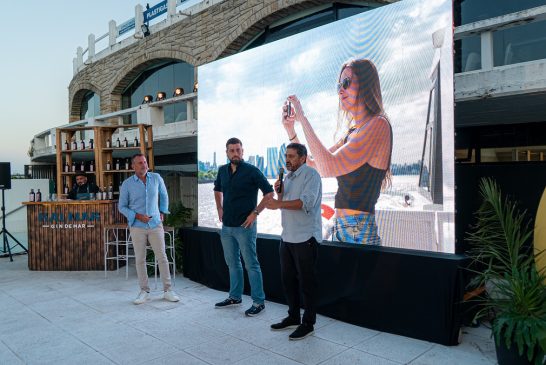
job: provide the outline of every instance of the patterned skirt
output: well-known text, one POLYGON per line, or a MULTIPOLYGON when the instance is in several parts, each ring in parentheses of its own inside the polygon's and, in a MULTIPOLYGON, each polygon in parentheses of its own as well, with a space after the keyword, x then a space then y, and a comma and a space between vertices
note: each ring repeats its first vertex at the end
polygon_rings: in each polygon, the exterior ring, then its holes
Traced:
POLYGON ((350 215, 334 218, 334 222, 332 239, 336 239, 341 242, 347 243, 373 245, 381 245, 381 240, 379 236, 374 214, 363 212, 356 215, 350 215))

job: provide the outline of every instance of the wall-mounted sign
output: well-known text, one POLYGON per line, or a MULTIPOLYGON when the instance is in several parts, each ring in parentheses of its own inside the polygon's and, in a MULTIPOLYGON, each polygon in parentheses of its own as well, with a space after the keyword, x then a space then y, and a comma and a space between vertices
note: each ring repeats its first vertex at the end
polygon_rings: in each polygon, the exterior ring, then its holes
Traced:
POLYGON ((165 0, 148 9, 143 13, 144 17, 144 22, 146 23, 155 18, 166 12, 167 12, 168 5, 167 7, 167 1, 165 0))
MULTIPOLYGON (((143 12, 143 17, 145 23, 167 12, 168 8, 167 1, 165 0, 161 2, 143 12)), ((119 25, 117 28, 118 32, 118 37, 125 33, 135 28, 135 18, 132 18, 119 25)), ((176 7, 182 3, 188 0, 176 0, 176 7)))

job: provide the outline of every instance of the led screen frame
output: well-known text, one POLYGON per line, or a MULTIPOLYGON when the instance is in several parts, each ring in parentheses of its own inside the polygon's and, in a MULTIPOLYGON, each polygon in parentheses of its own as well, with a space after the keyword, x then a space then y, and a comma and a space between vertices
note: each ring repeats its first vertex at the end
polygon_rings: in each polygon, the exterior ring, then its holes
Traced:
MULTIPOLYGON (((338 117, 339 97, 336 89, 342 64, 350 59, 368 59, 375 65, 380 82, 384 114, 392 129, 392 151, 391 158, 392 185, 382 190, 375 207, 375 218, 382 246, 455 253, 454 204, 453 118, 452 3, 448 0, 405 0, 335 22, 204 65, 199 68, 199 125, 198 144, 199 178, 198 193, 199 204, 198 225, 221 228, 216 212, 212 185, 217 167, 226 163, 225 142, 230 136, 242 139, 245 160, 259 167, 273 184, 284 161, 283 155, 290 138, 281 124, 282 108, 289 95, 297 95, 306 116, 323 145, 330 148, 347 134, 347 127, 336 130, 338 117)), ((338 183, 335 177, 323 178, 323 230, 325 239, 337 240, 331 231, 334 219, 329 208, 334 208, 338 183)), ((259 216, 258 233, 280 234, 280 212, 266 211, 259 216)), ((295 130, 303 144, 309 145, 300 123, 295 130)))

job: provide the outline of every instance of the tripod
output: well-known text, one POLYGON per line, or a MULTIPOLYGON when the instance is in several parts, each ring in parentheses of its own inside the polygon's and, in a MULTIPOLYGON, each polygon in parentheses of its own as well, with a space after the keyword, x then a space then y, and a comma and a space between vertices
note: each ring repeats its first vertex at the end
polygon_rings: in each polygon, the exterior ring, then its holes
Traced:
POLYGON ((28 254, 28 250, 6 229, 6 225, 5 218, 6 220, 5 207, 5 190, 2 186, 2 205, 1 209, 2 213, 2 228, 0 233, 3 237, 3 249, 4 257, 6 256, 5 254, 7 251, 11 262, 13 262, 11 248, 9 244, 7 234, 28 254))

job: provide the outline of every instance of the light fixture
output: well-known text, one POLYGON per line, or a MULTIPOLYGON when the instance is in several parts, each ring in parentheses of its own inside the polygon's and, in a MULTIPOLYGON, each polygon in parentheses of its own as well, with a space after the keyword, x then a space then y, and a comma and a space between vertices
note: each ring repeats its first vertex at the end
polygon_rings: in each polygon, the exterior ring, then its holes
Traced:
POLYGON ((156 97, 156 101, 161 101, 166 99, 166 93, 161 91, 162 92, 158 92, 156 97))
POLYGON ((153 96, 151 95, 145 95, 143 100, 142 104, 151 103, 153 100, 153 96))
POLYGON ((198 82, 195 82, 194 84, 193 91, 194 93, 198 91, 198 82))
POLYGON ((184 94, 184 89, 180 87, 179 87, 175 89, 173 93, 173 97, 175 97, 180 96, 184 94))
POLYGON ((150 31, 148 25, 145 23, 144 22, 141 26, 141 30, 143 34, 144 37, 146 37, 150 35, 150 31))

